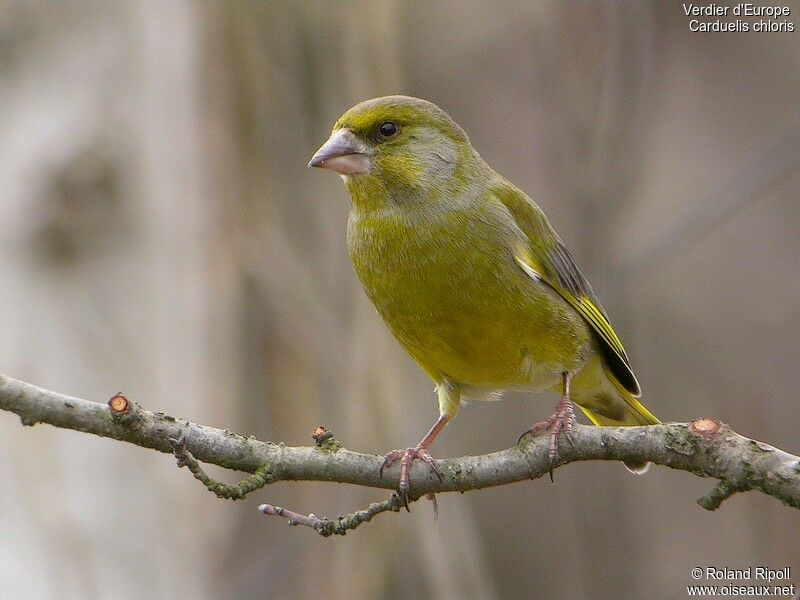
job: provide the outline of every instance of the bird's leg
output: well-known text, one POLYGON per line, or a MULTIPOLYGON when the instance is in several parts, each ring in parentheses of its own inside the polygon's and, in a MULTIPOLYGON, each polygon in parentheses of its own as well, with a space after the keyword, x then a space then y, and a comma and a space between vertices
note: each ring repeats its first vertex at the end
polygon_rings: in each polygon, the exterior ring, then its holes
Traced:
POLYGON ((400 462, 400 479, 398 488, 403 498, 406 510, 409 510, 408 501, 408 494, 410 487, 410 476, 411 466, 414 459, 422 459, 441 482, 441 476, 436 467, 434 460, 428 452, 430 446, 449 420, 448 415, 441 415, 435 424, 415 447, 392 451, 385 455, 383 462, 380 468, 380 474, 382 478, 384 469, 398 461, 400 462))
POLYGON ((562 374, 563 388, 563 393, 552 416, 548 419, 535 424, 523 436, 529 433, 535 435, 540 433, 545 430, 550 430, 550 440, 548 450, 548 454, 550 465, 550 474, 551 482, 553 479, 553 467, 558 454, 558 437, 562 431, 568 435, 572 432, 575 421, 574 407, 570 397, 570 387, 572 375, 566 372, 562 374))
POLYGON ((408 510, 408 495, 410 487, 410 473, 414 458, 422 459, 441 481, 441 476, 436 467, 433 458, 429 455, 428 450, 434 440, 449 421, 455 417, 459 409, 461 400, 461 391, 459 385, 444 377, 436 386, 440 416, 434 425, 415 447, 390 452, 385 457, 380 470, 381 478, 385 467, 400 461, 400 479, 398 489, 403 498, 406 509, 408 510))

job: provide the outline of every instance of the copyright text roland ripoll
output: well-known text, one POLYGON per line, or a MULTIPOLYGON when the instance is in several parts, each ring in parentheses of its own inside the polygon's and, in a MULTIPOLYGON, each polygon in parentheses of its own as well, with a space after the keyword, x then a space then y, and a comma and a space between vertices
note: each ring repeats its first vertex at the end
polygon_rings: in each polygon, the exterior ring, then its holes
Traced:
POLYGON ((725 567, 706 566, 693 568, 690 573, 692 580, 704 582, 687 586, 687 595, 698 597, 733 597, 798 598, 798 592, 791 580, 791 567, 777 569, 761 566, 736 569, 725 567))

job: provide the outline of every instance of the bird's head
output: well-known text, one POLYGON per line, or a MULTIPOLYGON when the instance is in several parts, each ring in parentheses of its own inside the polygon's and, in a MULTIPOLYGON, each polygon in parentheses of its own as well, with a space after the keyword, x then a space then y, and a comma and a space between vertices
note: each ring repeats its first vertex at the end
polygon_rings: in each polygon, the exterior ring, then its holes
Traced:
POLYGON ((342 174, 356 203, 358 195, 369 195, 375 202, 380 195, 400 201, 409 199, 430 198, 430 192, 437 190, 442 192, 463 181, 466 171, 463 167, 475 153, 465 132, 442 110, 431 102, 406 96, 388 96, 362 102, 344 113, 335 124, 330 137, 309 162, 309 166, 331 169, 342 174))

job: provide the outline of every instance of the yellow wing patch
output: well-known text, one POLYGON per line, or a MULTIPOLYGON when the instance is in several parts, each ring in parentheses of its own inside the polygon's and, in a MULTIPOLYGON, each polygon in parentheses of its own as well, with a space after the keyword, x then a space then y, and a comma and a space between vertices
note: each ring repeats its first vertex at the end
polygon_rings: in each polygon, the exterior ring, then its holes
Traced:
POLYGON ((628 360, 621 342, 608 321, 591 299, 586 296, 577 297, 568 291, 548 280, 541 265, 537 263, 526 251, 522 257, 519 252, 514 255, 516 261, 531 278, 544 282, 554 289, 587 320, 608 345, 622 358, 628 360))
MULTIPOLYGON (((541 262, 536 260, 525 246, 521 243, 515 250, 514 256, 516 261, 525 272, 533 279, 544 282, 554 290, 581 314, 599 336, 607 348, 615 354, 619 362, 618 367, 625 371, 629 378, 625 383, 625 387, 636 397, 639 392, 639 387, 630 367, 626 353, 619 338, 611 326, 602 309, 598 307, 592 299, 583 293, 577 296, 547 274, 545 269, 541 262)), ((618 377, 622 374, 618 373, 618 377)))
POLYGON ((594 328, 619 356, 627 361, 627 356, 621 342, 608 321, 603 314, 593 302, 589 298, 585 296, 575 299, 569 294, 562 294, 581 314, 594 328))

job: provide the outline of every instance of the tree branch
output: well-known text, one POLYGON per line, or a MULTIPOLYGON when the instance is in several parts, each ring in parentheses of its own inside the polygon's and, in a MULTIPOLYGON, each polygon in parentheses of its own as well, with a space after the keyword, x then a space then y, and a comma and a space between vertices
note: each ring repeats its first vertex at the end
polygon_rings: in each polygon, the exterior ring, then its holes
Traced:
MULTIPOLYGON (((294 447, 262 441, 144 409, 118 393, 106 404, 65 396, 0 374, 0 409, 17 413, 25 426, 42 423, 107 437, 178 456, 180 466, 185 466, 210 490, 221 497, 239 499, 255 489, 277 481, 330 481, 393 490, 398 480, 397 468, 389 468, 381 479, 379 473, 382 457, 345 450, 327 429, 317 428, 314 447, 294 447), (227 485, 214 481, 201 468, 197 460, 253 475, 237 484, 227 485)), ((719 480, 718 486, 697 502, 709 510, 717 509, 722 501, 737 491, 758 490, 800 509, 800 457, 737 434, 729 427, 710 418, 689 422, 640 427, 613 428, 576 425, 568 443, 560 444, 556 467, 574 461, 601 460, 647 461, 719 480)), ((518 445, 491 454, 435 461, 442 481, 427 468, 415 468, 410 493, 411 500, 436 493, 469 491, 540 477, 550 471, 547 436, 524 436, 518 445)), ((399 509, 397 495, 366 509, 334 520, 302 515, 266 504, 260 507, 263 512, 289 518, 291 524, 307 524, 324 535, 346 532, 380 512, 399 509)))

